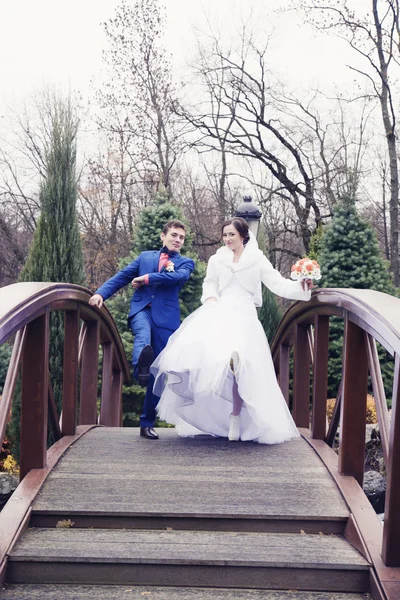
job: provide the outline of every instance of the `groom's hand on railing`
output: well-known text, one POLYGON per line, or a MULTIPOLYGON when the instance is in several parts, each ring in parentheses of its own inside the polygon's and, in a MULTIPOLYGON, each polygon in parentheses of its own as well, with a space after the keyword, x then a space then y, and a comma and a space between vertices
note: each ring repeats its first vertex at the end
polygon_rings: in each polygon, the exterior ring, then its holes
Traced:
POLYGON ((100 309, 101 309, 104 301, 103 297, 99 294, 94 294, 89 300, 89 305, 96 307, 100 309))

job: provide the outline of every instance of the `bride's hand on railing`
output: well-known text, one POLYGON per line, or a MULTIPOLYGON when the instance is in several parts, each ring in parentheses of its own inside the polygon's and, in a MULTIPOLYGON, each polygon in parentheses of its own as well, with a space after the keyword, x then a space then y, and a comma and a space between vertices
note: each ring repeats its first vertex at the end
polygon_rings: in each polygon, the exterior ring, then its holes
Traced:
POLYGON ((312 279, 302 279, 301 282, 302 287, 304 291, 313 289, 315 286, 312 279))

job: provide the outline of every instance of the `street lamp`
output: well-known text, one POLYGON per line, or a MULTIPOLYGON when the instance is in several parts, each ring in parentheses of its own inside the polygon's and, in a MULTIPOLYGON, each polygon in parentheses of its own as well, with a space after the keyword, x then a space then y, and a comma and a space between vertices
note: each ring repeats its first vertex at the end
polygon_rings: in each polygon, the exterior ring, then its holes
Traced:
POLYGON ((260 221, 262 214, 256 205, 252 201, 252 196, 244 196, 243 201, 236 210, 235 215, 237 217, 241 217, 247 221, 250 230, 254 235, 257 239, 260 221))

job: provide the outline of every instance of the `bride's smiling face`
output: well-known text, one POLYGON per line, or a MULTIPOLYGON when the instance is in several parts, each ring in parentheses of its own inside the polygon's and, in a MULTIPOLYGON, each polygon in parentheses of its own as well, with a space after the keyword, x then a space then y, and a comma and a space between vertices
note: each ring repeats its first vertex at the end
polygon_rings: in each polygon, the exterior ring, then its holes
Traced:
POLYGON ((239 251, 243 250, 244 246, 243 239, 239 233, 236 229, 233 224, 229 224, 231 225, 226 225, 223 229, 223 236, 222 234, 224 244, 232 251, 239 251))

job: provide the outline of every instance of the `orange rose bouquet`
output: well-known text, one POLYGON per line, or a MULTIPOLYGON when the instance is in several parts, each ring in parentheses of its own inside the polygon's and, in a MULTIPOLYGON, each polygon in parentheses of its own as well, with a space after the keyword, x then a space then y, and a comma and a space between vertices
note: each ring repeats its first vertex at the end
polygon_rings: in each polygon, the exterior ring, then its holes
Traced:
POLYGON ((317 280, 321 279, 321 274, 320 267, 317 261, 309 259, 308 257, 304 257, 296 262, 291 268, 291 278, 294 280, 308 279, 317 280))

